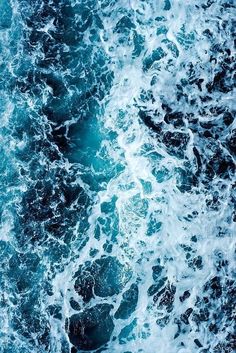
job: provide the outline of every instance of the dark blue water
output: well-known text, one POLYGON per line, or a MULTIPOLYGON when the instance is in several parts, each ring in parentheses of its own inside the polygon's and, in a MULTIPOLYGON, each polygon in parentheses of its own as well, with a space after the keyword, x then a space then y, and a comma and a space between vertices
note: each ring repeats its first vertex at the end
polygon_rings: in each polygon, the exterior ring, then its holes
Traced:
POLYGON ((87 352, 130 353, 231 353, 236 349, 235 322, 236 289, 235 282, 235 110, 235 2, 223 0, 176 1, 172 0, 115 0, 0 0, 0 269, 0 353, 78 353, 87 352))

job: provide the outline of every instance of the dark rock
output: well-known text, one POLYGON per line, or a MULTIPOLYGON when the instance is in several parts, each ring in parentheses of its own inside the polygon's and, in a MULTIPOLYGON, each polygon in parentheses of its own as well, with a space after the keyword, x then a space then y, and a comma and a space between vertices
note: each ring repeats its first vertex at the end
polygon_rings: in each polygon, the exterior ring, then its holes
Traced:
POLYGON ((86 310, 82 313, 73 315, 69 320, 68 334, 70 341, 76 348, 81 349, 87 351, 93 350, 99 348, 108 342, 110 339, 114 326, 112 319, 109 313, 113 306, 106 304, 99 304, 86 310))

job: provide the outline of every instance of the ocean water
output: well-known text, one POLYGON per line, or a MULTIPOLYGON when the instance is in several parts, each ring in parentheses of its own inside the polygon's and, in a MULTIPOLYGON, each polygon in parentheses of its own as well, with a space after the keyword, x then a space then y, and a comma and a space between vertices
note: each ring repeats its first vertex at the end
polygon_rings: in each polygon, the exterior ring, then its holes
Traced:
POLYGON ((0 291, 0 353, 81 353, 86 352, 133 353, 230 353, 236 350, 235 319, 236 296, 235 273, 235 153, 236 149, 235 110, 235 52, 236 4, 232 0, 0 0, 0 291))

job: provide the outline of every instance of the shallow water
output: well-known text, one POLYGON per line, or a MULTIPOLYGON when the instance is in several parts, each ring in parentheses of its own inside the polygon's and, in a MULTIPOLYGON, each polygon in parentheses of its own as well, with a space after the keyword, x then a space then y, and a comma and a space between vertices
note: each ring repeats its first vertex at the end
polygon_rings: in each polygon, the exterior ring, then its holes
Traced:
POLYGON ((0 353, 72 353, 81 352, 136 353, 229 353, 236 349, 235 324, 235 119, 235 1, 215 0, 204 1, 152 0, 139 1, 105 0, 1 0, 0 5, 0 207, 1 227, 0 236, 1 268, 0 353))

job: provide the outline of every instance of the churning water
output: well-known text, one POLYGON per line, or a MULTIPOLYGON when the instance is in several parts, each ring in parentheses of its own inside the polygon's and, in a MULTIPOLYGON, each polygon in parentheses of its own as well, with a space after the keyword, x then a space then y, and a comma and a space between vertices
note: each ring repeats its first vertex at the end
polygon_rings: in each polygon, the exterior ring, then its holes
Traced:
POLYGON ((234 189, 236 136, 235 129, 235 48, 236 8, 233 0, 0 0, 0 254, 0 288, 0 353, 74 353, 79 352, 136 353, 231 353, 236 348, 235 323, 236 289, 235 284, 235 193, 234 189))

